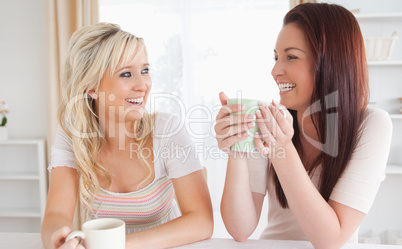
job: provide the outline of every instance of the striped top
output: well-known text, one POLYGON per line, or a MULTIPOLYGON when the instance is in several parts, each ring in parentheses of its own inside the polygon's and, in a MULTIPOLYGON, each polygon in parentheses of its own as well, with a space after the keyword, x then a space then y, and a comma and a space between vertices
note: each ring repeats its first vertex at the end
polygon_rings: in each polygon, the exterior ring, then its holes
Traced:
POLYGON ((177 203, 174 197, 174 190, 172 182, 166 176, 153 181, 150 185, 138 191, 127 193, 116 193, 101 189, 100 193, 95 198, 91 210, 89 210, 86 206, 85 209, 87 216, 86 220, 97 218, 117 218, 126 222, 126 232, 129 233, 136 232, 155 227, 180 216, 180 212, 178 208, 177 203), (90 214, 92 210, 94 214, 90 214))
MULTIPOLYGON (((154 165, 155 177, 152 183, 138 191, 127 193, 115 193, 101 189, 94 201, 94 205, 88 210, 95 210, 95 216, 90 214, 86 208, 82 206, 81 222, 98 217, 115 217, 126 221, 127 233, 137 232, 154 227, 181 216, 174 194, 173 183, 169 180, 182 177, 202 169, 199 159, 196 153, 197 149, 183 125, 183 121, 177 116, 165 113, 158 113, 155 121, 153 133, 153 143, 154 165)), ((52 147, 52 159, 48 169, 50 172, 53 168, 65 166, 78 169, 71 139, 59 126, 55 138, 55 143, 52 147)))

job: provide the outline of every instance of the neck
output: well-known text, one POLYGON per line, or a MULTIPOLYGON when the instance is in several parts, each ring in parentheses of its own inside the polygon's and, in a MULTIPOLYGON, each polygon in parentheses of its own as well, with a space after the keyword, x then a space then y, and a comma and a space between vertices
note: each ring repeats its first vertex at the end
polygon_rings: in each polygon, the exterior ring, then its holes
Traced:
POLYGON ((105 137, 106 143, 106 147, 110 149, 116 148, 122 150, 129 149, 133 143, 137 143, 135 139, 135 135, 134 128, 135 121, 128 122, 120 119, 118 123, 113 120, 106 120, 100 118, 99 120, 101 129, 105 137))
POLYGON ((313 163, 321 153, 321 143, 319 140, 317 131, 313 123, 311 115, 308 115, 303 118, 303 112, 297 112, 297 117, 299 130, 299 134, 300 144, 302 148, 302 153, 301 157, 304 164, 307 170, 311 167, 311 163, 313 163))
POLYGON ((304 112, 297 111, 297 119, 300 136, 302 139, 302 140, 308 137, 316 141, 318 141, 318 134, 313 122, 311 114, 304 112))

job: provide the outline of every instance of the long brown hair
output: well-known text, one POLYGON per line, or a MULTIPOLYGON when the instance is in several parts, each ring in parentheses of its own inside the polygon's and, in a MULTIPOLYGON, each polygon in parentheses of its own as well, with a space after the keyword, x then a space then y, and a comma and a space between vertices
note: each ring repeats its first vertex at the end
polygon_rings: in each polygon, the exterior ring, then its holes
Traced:
MULTIPOLYGON (((308 3, 298 5, 289 11, 284 19, 283 26, 291 23, 296 24, 304 33, 313 58, 315 73, 315 84, 310 105, 311 116, 318 135, 321 152, 319 156, 305 166, 310 175, 318 165, 322 164, 322 169, 318 188, 323 197, 327 202, 335 185, 349 162, 360 136, 360 127, 368 101, 369 92, 367 66, 363 39, 359 25, 353 14, 343 7, 335 4, 317 3, 308 3)), ((274 181, 277 199, 283 208, 288 208, 287 199, 272 166, 271 171, 274 181)), ((302 134, 298 125, 296 111, 291 111, 294 121, 294 128, 295 134, 292 140, 298 152, 302 157, 303 153, 300 141, 302 134)))

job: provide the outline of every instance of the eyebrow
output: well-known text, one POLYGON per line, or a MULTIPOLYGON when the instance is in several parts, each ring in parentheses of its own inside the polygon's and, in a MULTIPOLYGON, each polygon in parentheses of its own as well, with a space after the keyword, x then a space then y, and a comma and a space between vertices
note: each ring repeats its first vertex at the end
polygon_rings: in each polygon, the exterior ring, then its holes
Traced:
MULTIPOLYGON (((116 72, 119 72, 126 69, 132 68, 131 64, 130 66, 127 66, 117 69, 116 72)), ((148 67, 151 65, 149 63, 145 63, 140 67, 148 67)))
MULTIPOLYGON (((284 48, 284 52, 288 52, 290 50, 298 50, 304 53, 307 53, 305 51, 299 48, 295 47, 289 47, 285 49, 284 48)), ((274 48, 274 52, 276 53, 277 52, 274 48)))

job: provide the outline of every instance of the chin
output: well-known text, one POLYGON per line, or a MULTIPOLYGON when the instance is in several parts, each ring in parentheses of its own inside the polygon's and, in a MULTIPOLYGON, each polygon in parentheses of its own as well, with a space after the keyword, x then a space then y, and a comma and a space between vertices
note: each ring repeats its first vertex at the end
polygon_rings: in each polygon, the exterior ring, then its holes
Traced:
POLYGON ((130 111, 131 112, 127 113, 126 120, 129 121, 137 121, 142 119, 144 115, 145 111, 144 109, 140 110, 130 111))

